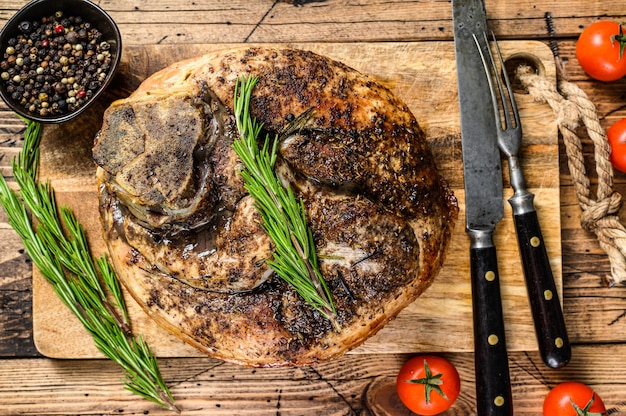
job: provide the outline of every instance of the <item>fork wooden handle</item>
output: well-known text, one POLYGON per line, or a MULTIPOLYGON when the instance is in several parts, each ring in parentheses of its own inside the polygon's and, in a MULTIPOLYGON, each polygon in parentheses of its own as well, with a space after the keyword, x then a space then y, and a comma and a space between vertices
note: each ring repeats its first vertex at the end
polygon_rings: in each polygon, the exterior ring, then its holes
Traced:
POLYGON ((558 368, 567 364, 571 358, 571 348, 568 337, 563 314, 558 294, 536 212, 532 204, 533 195, 529 193, 526 196, 525 207, 532 207, 524 210, 515 207, 520 203, 514 197, 509 200, 513 208, 513 214, 527 289, 540 353, 545 364, 552 368, 558 368))

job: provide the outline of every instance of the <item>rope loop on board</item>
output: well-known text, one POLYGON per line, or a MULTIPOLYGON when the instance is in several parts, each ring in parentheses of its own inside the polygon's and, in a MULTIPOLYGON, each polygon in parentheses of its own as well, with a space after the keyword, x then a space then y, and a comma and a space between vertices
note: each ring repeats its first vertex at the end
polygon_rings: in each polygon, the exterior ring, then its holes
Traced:
POLYGON ((544 76, 537 74, 529 65, 520 65, 516 71, 517 78, 535 101, 548 104, 554 113, 557 125, 564 142, 569 170, 578 202, 582 210, 581 219, 582 228, 595 234, 602 249, 607 253, 611 268, 611 276, 606 278, 610 286, 620 283, 626 283, 626 229, 617 217, 622 204, 622 196, 613 190, 613 168, 610 161, 610 147, 604 130, 600 124, 596 108, 585 92, 573 83, 561 78, 558 83, 558 88, 544 76), (578 135, 578 129, 584 127, 594 146, 594 160, 598 181, 595 195, 593 195, 585 167, 585 163, 581 141, 578 135))

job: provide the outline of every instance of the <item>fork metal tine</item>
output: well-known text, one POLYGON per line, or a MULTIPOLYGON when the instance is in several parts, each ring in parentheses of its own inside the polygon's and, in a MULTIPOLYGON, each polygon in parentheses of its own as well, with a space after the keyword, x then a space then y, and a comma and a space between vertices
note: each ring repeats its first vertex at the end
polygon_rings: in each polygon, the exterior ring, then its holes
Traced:
MULTIPOLYGON (((490 68, 493 66, 487 63, 487 58, 483 52, 479 41, 475 34, 473 34, 474 40, 481 58, 485 72, 487 75, 487 79, 491 95, 492 103, 496 119, 497 125, 502 126, 496 93, 490 68)), ((492 63, 491 54, 489 47, 489 42, 488 42, 485 34, 483 32, 483 38, 486 42, 490 60, 492 63)))
POLYGON ((514 129, 519 129, 521 135, 521 126, 519 113, 513 91, 500 49, 494 34, 492 32, 493 41, 500 66, 498 69, 493 53, 489 47, 489 40, 484 32, 483 37, 487 46, 487 57, 480 47, 478 39, 474 36, 488 80, 495 115, 497 123, 503 130, 514 129), (493 80, 495 78, 497 85, 497 89, 500 96, 498 101, 496 90, 496 86, 493 80), (504 116, 504 124, 502 123, 501 112, 504 116), (499 103, 501 103, 501 109, 499 103))
POLYGON ((500 91, 505 117, 505 124, 506 128, 512 128, 509 108, 505 99, 504 88, 502 82, 502 77, 506 84, 506 90, 508 93, 508 103, 510 104, 515 123, 515 128, 521 129, 519 114, 510 80, 508 76, 503 58, 497 41, 492 31, 492 37, 495 47, 500 65, 502 76, 497 76, 498 72, 492 54, 491 49, 488 49, 489 53, 500 91))

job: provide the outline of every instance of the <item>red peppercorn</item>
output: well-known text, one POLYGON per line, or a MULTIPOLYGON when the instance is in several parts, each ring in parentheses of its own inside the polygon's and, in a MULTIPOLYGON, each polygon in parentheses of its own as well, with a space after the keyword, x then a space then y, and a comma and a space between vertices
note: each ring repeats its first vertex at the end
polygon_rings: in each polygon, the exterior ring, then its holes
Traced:
POLYGON ((84 90, 80 90, 79 92, 78 90, 77 97, 80 98, 84 98, 86 96, 86 92, 84 90))
POLYGON ((60 34, 64 33, 65 28, 60 24, 59 24, 54 27, 54 30, 56 34, 60 34))
POLYGON ((41 41, 41 46, 45 48, 50 46, 49 45, 50 43, 48 39, 45 39, 41 41))

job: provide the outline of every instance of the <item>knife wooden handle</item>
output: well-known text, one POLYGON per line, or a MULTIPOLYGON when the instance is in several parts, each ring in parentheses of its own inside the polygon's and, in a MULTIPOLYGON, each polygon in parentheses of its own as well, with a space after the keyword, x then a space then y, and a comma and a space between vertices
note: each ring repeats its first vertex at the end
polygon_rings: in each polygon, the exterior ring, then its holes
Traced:
POLYGON ((552 368, 558 368, 567 364, 571 358, 571 348, 566 329, 563 313, 536 212, 534 209, 520 214, 513 214, 525 278, 539 349, 542 359, 546 365, 552 368))
POLYGON ((495 248, 492 244, 490 247, 470 247, 471 280, 472 284, 474 337, 477 412, 478 416, 501 416, 513 414, 512 399, 502 308, 498 268, 495 248))

